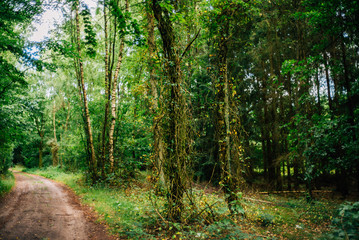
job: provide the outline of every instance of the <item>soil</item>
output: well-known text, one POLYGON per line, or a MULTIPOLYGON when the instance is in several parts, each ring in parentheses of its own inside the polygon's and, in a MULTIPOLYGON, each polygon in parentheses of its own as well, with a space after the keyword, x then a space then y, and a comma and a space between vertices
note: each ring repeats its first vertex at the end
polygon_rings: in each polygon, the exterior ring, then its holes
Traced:
POLYGON ((42 177, 34 175, 17 172, 15 174, 16 184, 11 193, 7 195, 4 199, 0 199, 0 240, 11 240, 15 239, 30 240, 40 239, 63 240, 113 240, 114 238, 108 235, 105 226, 96 222, 96 215, 89 207, 81 205, 76 195, 68 188, 64 185, 42 177))

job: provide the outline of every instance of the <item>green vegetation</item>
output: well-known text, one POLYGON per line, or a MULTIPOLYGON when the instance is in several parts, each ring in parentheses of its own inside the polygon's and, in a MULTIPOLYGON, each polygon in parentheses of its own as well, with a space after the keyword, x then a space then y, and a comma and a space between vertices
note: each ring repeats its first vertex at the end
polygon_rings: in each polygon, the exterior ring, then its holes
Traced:
POLYGON ((325 239, 359 239, 359 202, 351 203, 347 202, 342 204, 341 204, 331 225, 332 229, 331 233, 323 235, 325 239))
POLYGON ((4 196, 6 193, 10 192, 12 188, 15 184, 15 179, 12 173, 13 172, 8 172, 0 176, 0 197, 4 196))
POLYGON ((304 196, 284 197, 273 195, 246 194, 247 197, 242 197, 240 201, 246 214, 243 216, 239 215, 235 216, 231 215, 228 209, 220 191, 211 191, 203 186, 194 187, 193 199, 204 214, 193 216, 186 216, 186 224, 180 224, 169 221, 163 221, 166 211, 164 196, 157 195, 150 184, 148 172, 141 172, 137 180, 126 186, 120 187, 112 187, 102 184, 91 186, 85 183, 82 174, 67 173, 58 168, 49 167, 45 169, 24 169, 25 172, 41 175, 66 184, 78 194, 82 202, 96 210, 100 217, 99 221, 106 223, 110 228, 111 233, 117 236, 133 239, 167 239, 171 238, 192 239, 259 239, 263 237, 295 239, 299 236, 311 239, 319 238, 330 230, 330 226, 335 218, 336 209, 339 205, 337 201, 329 200, 325 198, 308 203, 304 196))
MULTIPOLYGON (((74 189, 88 204, 96 206, 102 218, 109 222, 114 232, 132 238, 150 237, 213 238, 217 235, 230 238, 263 237, 283 235, 287 238, 318 237, 330 223, 336 203, 316 195, 318 191, 327 191, 351 200, 359 188, 359 40, 359 3, 351 0, 284 0, 278 1, 256 0, 98 0, 93 8, 87 0, 8 0, 0 2, 0 177, 4 180, 9 167, 21 163, 32 172, 62 181, 74 189), (46 40, 38 43, 30 42, 27 38, 31 33, 31 24, 49 9, 62 10, 63 20, 56 24, 46 40), (300 191, 304 193, 297 199, 274 197, 274 193, 300 191), (206 194, 203 188, 204 183, 216 193, 206 194), (253 192, 268 191, 270 195, 249 194, 253 192)), ((344 225, 336 236, 350 234, 350 226, 344 225)))

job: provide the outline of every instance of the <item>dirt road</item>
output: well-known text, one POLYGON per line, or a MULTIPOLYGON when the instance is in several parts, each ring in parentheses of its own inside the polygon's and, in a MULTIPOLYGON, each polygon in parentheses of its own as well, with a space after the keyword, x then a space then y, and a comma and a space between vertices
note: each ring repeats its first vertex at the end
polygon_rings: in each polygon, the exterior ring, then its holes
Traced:
POLYGON ((17 239, 26 240, 44 239, 57 240, 77 240, 100 239, 102 240, 111 239, 106 233, 105 227, 99 224, 95 223, 95 218, 92 212, 87 207, 81 206, 76 196, 64 186, 60 184, 38 176, 21 173, 15 173, 16 180, 16 184, 13 190, 10 194, 0 201, 0 240, 7 240, 17 239))

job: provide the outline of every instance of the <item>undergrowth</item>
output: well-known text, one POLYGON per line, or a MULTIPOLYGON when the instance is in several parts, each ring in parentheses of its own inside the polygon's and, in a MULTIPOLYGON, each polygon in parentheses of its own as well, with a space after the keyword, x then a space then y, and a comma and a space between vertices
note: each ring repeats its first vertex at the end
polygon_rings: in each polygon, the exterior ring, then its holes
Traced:
POLYGON ((265 239, 317 239, 324 233, 330 230, 330 226, 335 210, 339 206, 336 202, 324 199, 307 203, 305 196, 289 198, 272 195, 244 194, 239 202, 245 214, 230 215, 221 192, 212 191, 200 186, 193 189, 191 198, 185 197, 185 208, 183 212, 183 223, 170 222, 166 218, 166 198, 153 189, 147 172, 143 172, 138 176, 136 181, 116 187, 110 186, 103 183, 93 186, 88 185, 82 174, 64 172, 59 168, 50 167, 46 169, 32 169, 24 171, 36 174, 65 183, 78 194, 82 202, 94 208, 99 216, 99 221, 108 225, 111 233, 123 239, 265 239))
POLYGON ((331 232, 324 235, 322 239, 330 239, 334 240, 341 239, 359 239, 359 202, 353 202, 355 203, 348 202, 344 202, 346 203, 341 204, 336 212, 335 216, 333 219, 331 227, 331 232))
POLYGON ((9 171, 4 174, 1 174, 0 177, 0 197, 4 196, 6 193, 10 192, 10 191, 15 184, 15 180, 13 175, 12 172, 9 171))

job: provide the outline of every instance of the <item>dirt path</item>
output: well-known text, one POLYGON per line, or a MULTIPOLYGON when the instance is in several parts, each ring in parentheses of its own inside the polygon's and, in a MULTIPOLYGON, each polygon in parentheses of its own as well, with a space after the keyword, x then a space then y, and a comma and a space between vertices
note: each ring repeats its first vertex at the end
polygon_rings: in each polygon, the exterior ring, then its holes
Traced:
POLYGON ((4 199, 0 200, 0 240, 7 240, 18 239, 25 240, 46 239, 57 240, 70 240, 77 239, 81 240, 96 239, 111 239, 106 233, 105 227, 94 222, 95 218, 92 212, 87 208, 81 205, 75 195, 64 186, 60 184, 39 176, 32 175, 21 173, 15 173, 16 180, 16 184, 12 192, 4 199))

